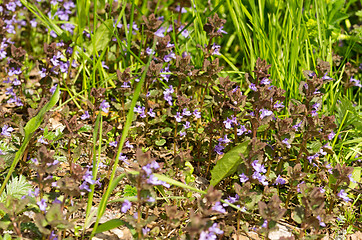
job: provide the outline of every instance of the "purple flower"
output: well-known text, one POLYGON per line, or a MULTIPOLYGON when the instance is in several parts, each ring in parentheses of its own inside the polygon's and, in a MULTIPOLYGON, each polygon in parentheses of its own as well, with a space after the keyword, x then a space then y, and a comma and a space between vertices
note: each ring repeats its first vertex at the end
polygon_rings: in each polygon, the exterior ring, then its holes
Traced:
POLYGON ((146 236, 150 230, 147 226, 143 228, 142 227, 142 232, 144 236, 146 236))
POLYGON ((14 129, 5 124, 2 128, 1 136, 2 135, 7 137, 11 137, 11 132, 15 130, 14 129))
POLYGON ((220 202, 219 200, 218 203, 217 201, 211 209, 218 212, 225 214, 226 212, 226 211, 220 202))
POLYGON ((273 112, 265 109, 262 109, 259 111, 260 115, 260 119, 263 119, 265 117, 270 116, 274 113, 273 112))
POLYGON ((253 83, 252 82, 249 86, 250 89, 256 92, 257 90, 257 88, 255 84, 253 83))
POLYGON ((328 133, 328 139, 331 140, 335 137, 336 134, 333 132, 333 129, 332 131, 329 135, 328 133))
POLYGON ((211 48, 211 54, 214 55, 221 55, 219 51, 220 51, 221 46, 214 43, 211 48))
POLYGON ((326 227, 326 225, 321 219, 320 215, 319 215, 316 217, 319 221, 319 223, 321 227, 326 227))
POLYGON ((350 79, 351 84, 352 82, 353 84, 353 85, 358 87, 362 87, 361 82, 360 84, 360 80, 354 79, 352 76, 350 79))
POLYGON ((180 113, 181 112, 176 112, 176 115, 174 116, 176 120, 176 122, 181 122, 182 117, 183 118, 180 113))
POLYGON ((296 130, 294 131, 298 131, 300 126, 301 126, 302 122, 301 120, 300 122, 293 126, 292 127, 296 130))
POLYGON ((279 100, 277 101, 276 102, 273 107, 276 108, 284 108, 285 107, 279 100))
POLYGON ((155 111, 154 113, 152 108, 151 107, 147 113, 150 117, 155 117, 156 116, 155 111))
POLYGON ((300 193, 301 191, 300 186, 303 184, 305 184, 305 181, 300 182, 297 186, 297 192, 300 193))
POLYGON ((246 132, 247 132, 247 130, 245 126, 244 125, 240 125, 240 128, 237 129, 237 135, 240 136, 246 132))
POLYGON ((58 240, 58 236, 53 232, 55 231, 52 231, 49 237, 49 240, 58 240))
POLYGON ((223 154, 222 150, 226 148, 225 147, 219 143, 219 144, 214 147, 214 151, 219 155, 222 155, 223 154))
POLYGON ((223 27, 225 26, 221 26, 217 31, 219 33, 227 34, 227 32, 223 30, 223 27))
POLYGON ((125 199, 123 203, 121 208, 121 212, 125 213, 131 208, 132 204, 129 200, 125 199))
POLYGON ((152 174, 152 176, 151 174, 147 180, 147 184, 148 183, 152 185, 162 185, 167 188, 171 187, 170 186, 170 185, 163 181, 157 179, 157 177, 152 174))
POLYGON ((181 137, 186 136, 186 132, 184 131, 180 131, 179 133, 181 137))
POLYGON ((269 85, 271 82, 270 83, 270 79, 267 78, 263 78, 260 83, 261 84, 265 85, 269 85))
POLYGON ((130 163, 126 160, 128 160, 127 156, 121 153, 119 157, 119 160, 123 161, 125 164, 129 165, 130 163))
POLYGON ((174 86, 170 85, 169 88, 167 88, 164 92, 163 90, 164 98, 168 103, 171 107, 172 105, 172 95, 171 95, 174 91, 173 87, 174 86))
POLYGON ((86 119, 90 118, 89 112, 87 111, 85 111, 83 115, 81 117, 82 120, 86 120, 86 119))
POLYGON ((133 145, 130 144, 128 140, 127 142, 126 140, 125 147, 132 149, 134 148, 133 145))
POLYGON ((56 90, 58 84, 56 84, 52 87, 51 88, 49 91, 50 93, 54 94, 54 93, 56 90))
POLYGON ((46 145, 49 143, 45 141, 44 136, 41 136, 37 141, 38 142, 46 145))
POLYGON ((344 189, 341 189, 339 193, 336 195, 339 197, 343 200, 347 202, 351 201, 351 200, 347 195, 347 194, 344 189))
POLYGON ((226 134, 225 133, 224 138, 219 138, 218 140, 220 143, 227 144, 231 142, 230 138, 229 140, 228 138, 226 134))
POLYGON ((164 58, 163 58, 165 62, 169 62, 173 59, 176 59, 176 55, 172 52, 169 54, 164 56, 164 58))
POLYGON ((100 109, 105 113, 108 113, 109 111, 110 104, 105 100, 104 99, 100 105, 100 109))
MULTIPOLYGON (((226 200, 225 198, 225 202, 227 202, 233 204, 239 200, 239 197, 236 193, 235 197, 233 197, 229 196, 226 200)), ((230 206, 226 203, 224 203, 223 206, 225 207, 230 206)))
POLYGON ((201 118, 201 114, 198 110, 197 108, 195 111, 194 109, 193 115, 197 118, 195 119, 201 118))
POLYGON ((189 112, 187 108, 184 108, 182 114, 184 116, 191 116, 192 114, 190 111, 189 112))
POLYGON ((117 141, 113 141, 109 143, 109 146, 116 147, 117 147, 118 142, 117 141))
POLYGON ((275 181, 275 184, 278 185, 284 185, 286 182, 285 178, 284 180, 279 174, 275 181))
POLYGON ((41 199, 41 201, 38 201, 37 204, 38 205, 40 210, 44 212, 46 211, 47 203, 46 205, 46 200, 45 199, 41 199))
POLYGON ((155 53, 155 51, 148 47, 147 47, 146 52, 149 56, 150 55, 155 53))
MULTIPOLYGON (((177 5, 175 8, 176 13, 177 12, 180 12, 180 5, 177 5)), ((187 13, 187 11, 183 6, 181 9, 181 13, 187 13)))
POLYGON ((265 219, 261 227, 263 228, 267 228, 268 226, 268 221, 266 220, 265 219))
POLYGON ((267 180, 265 176, 260 174, 259 172, 254 172, 252 176, 252 178, 257 180, 262 184, 265 186, 269 185, 268 184, 267 180))
POLYGON ((322 80, 332 80, 334 79, 328 76, 327 75, 327 71, 322 78, 322 80))
POLYGON ((10 2, 6 4, 6 8, 10 11, 14 12, 16 10, 16 6, 15 2, 10 2))
POLYGON ((249 179, 244 173, 243 173, 239 175, 240 179, 240 182, 243 183, 247 182, 249 179))
POLYGON ((265 169, 264 165, 258 163, 258 160, 254 160, 256 161, 253 161, 252 166, 256 172, 261 173, 266 173, 266 169, 265 169))
POLYGON ((184 125, 183 123, 184 129, 188 129, 192 126, 190 126, 190 122, 186 121, 186 122, 184 125))
POLYGON ((178 29, 178 31, 182 31, 181 30, 184 29, 183 31, 181 33, 182 36, 186 38, 189 36, 189 33, 187 29, 186 28, 185 30, 183 25, 182 24, 178 29))
POLYGON ((289 142, 287 141, 290 139, 286 138, 283 140, 282 139, 282 143, 286 145, 287 148, 291 148, 291 146, 289 142))
POLYGON ((163 38, 165 35, 164 34, 166 30, 164 27, 160 27, 154 34, 159 37, 163 38))
POLYGON ((231 118, 230 120, 227 116, 227 120, 223 121, 224 124, 226 129, 231 129, 232 128, 232 124, 233 122, 231 118))

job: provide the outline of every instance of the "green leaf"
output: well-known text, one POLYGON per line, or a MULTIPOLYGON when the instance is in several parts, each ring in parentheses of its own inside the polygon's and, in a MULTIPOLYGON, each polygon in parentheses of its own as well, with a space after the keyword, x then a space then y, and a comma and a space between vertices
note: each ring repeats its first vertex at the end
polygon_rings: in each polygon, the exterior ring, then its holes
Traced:
POLYGON ((89 43, 88 50, 92 53, 94 49, 94 47, 96 52, 103 50, 106 46, 107 47, 112 37, 113 21, 110 19, 102 23, 101 25, 96 31, 92 38, 92 42, 89 43))
POLYGON ((137 191, 136 187, 134 187, 130 185, 126 185, 124 188, 124 197, 130 197, 137 196, 137 191))
POLYGON ((96 231, 95 232, 95 233, 99 233, 111 230, 112 229, 113 229, 126 224, 126 222, 122 220, 118 219, 112 219, 98 226, 96 231))
POLYGON ((303 222, 304 218, 304 208, 300 206, 298 207, 296 207, 292 213, 291 218, 292 216, 292 218, 296 223, 301 224, 303 222))
POLYGON ((159 139, 161 140, 156 140, 155 143, 157 146, 163 146, 166 142, 166 140, 164 139, 159 139))
POLYGON ((247 152, 247 148, 250 141, 251 140, 247 140, 232 149, 228 152, 219 160, 211 171, 211 179, 210 184, 214 186, 220 182, 222 180, 228 176, 232 174, 237 170, 237 166, 241 163, 241 158, 240 154, 244 154, 244 156, 247 152))
POLYGON ((352 176, 355 182, 356 181, 358 183, 351 182, 350 183, 349 188, 353 188, 352 189, 356 187, 358 184, 359 183, 361 183, 361 173, 362 167, 354 167, 354 172, 353 170, 352 176))

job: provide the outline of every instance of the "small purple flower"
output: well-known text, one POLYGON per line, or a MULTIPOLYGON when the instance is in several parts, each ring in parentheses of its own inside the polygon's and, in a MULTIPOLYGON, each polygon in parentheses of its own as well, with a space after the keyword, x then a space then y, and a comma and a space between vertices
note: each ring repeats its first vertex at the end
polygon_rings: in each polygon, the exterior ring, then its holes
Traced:
POLYGON ((174 116, 176 120, 176 122, 181 122, 182 117, 183 118, 181 114, 179 113, 181 112, 176 112, 176 115, 174 116))
POLYGON ((143 228, 142 227, 142 232, 144 236, 146 236, 150 230, 147 226, 143 228))
POLYGON ((227 34, 227 32, 223 30, 223 27, 225 26, 221 26, 217 31, 219 33, 227 34))
POLYGON ((182 114, 184 116, 190 116, 193 114, 186 108, 184 108, 182 114))
POLYGON ((89 112, 87 111, 85 111, 83 115, 81 117, 82 120, 86 120, 86 119, 90 118, 89 112))
POLYGON ((125 199, 123 203, 121 208, 121 212, 125 213, 131 208, 132 204, 129 200, 125 199))
POLYGON ((154 34, 159 37, 163 38, 165 35, 164 34, 166 30, 164 27, 160 27, 154 34))
POLYGON ((267 228, 268 226, 268 221, 266 220, 265 219, 261 227, 263 228, 267 228))
POLYGON ((128 160, 127 156, 121 153, 119 157, 119 160, 123 161, 125 164, 129 165, 130 163, 126 160, 128 160))
POLYGON ((328 140, 332 140, 335 136, 336 135, 333 131, 332 129, 332 131, 329 135, 328 133, 328 140))
POLYGON ((155 111, 154 113, 152 108, 151 107, 147 113, 149 116, 154 118, 156 116, 155 111))
POLYGON ((128 142, 130 141, 126 141, 125 146, 126 147, 132 149, 135 147, 128 142))
POLYGON ((201 112, 197 111, 199 110, 197 109, 195 111, 194 109, 193 115, 197 118, 195 119, 201 118, 201 112))
MULTIPOLYGON (((236 203, 239 199, 238 193, 237 195, 236 193, 235 197, 233 197, 229 196, 226 200, 225 198, 225 202, 231 203, 232 204, 236 203)), ((226 203, 224 203, 223 206, 225 207, 230 206, 226 203)))
POLYGON ((168 88, 163 92, 164 96, 164 98, 168 103, 171 107, 172 105, 172 95, 171 95, 174 91, 172 84, 171 86, 170 84, 169 88, 168 88))
POLYGON ((227 120, 223 121, 224 124, 226 129, 231 129, 232 127, 232 123, 233 123, 231 118, 230 120, 227 116, 227 120))
POLYGON ((58 236, 53 232, 55 231, 52 231, 49 237, 49 240, 58 240, 58 236))
POLYGON ((286 182, 285 178, 284 180, 279 174, 275 181, 275 184, 278 185, 284 185, 286 182))
POLYGON ((37 204, 38 205, 40 210, 44 212, 46 211, 47 203, 46 205, 46 200, 45 199, 41 199, 41 201, 38 201, 37 204))
POLYGON ((221 46, 216 44, 217 43, 214 43, 211 48, 211 51, 212 55, 221 55, 219 51, 220 51, 221 46))
POLYGON ((47 145, 48 143, 47 141, 46 143, 46 139, 45 141, 44 136, 41 136, 37 141, 37 142, 47 145))
POLYGON ((184 29, 182 32, 181 33, 182 36, 186 38, 189 36, 189 33, 187 29, 185 29, 183 28, 185 27, 181 25, 178 29, 178 31, 182 31, 180 30, 184 29))
POLYGON ((265 109, 260 109, 259 114, 260 112, 260 119, 262 119, 268 116, 270 116, 274 113, 273 112, 265 109))
POLYGON ((190 126, 190 122, 186 121, 186 122, 184 125, 183 123, 184 129, 188 129, 192 126, 190 126))
POLYGON ((261 84, 266 85, 270 85, 271 81, 270 83, 270 79, 266 78, 263 78, 260 83, 261 84))
POLYGON ((357 183, 353 178, 352 174, 349 174, 348 176, 350 181, 353 183, 357 183))
POLYGON ((240 179, 240 182, 243 183, 247 182, 249 179, 244 173, 243 173, 239 175, 240 179))
POLYGON ((56 84, 48 91, 53 94, 54 94, 54 93, 56 90, 58 84, 56 84))
POLYGON ((265 176, 260 174, 259 172, 254 172, 252 176, 252 178, 257 180, 262 184, 265 186, 269 185, 268 184, 267 180, 265 176))
POLYGON ((179 133, 181 137, 186 136, 186 132, 184 131, 180 131, 179 133))
POLYGON ((2 128, 1 136, 2 135, 7 137, 11 137, 11 132, 15 130, 14 129, 5 124, 2 128))
POLYGON ((302 122, 301 120, 300 122, 293 126, 292 127, 296 130, 294 131, 298 131, 300 126, 301 126, 302 122))
POLYGON ((291 148, 291 144, 287 141, 290 139, 286 138, 283 140, 282 139, 282 143, 286 145, 287 148, 291 148))
POLYGON ((286 107, 282 104, 284 103, 281 103, 278 99, 278 102, 277 100, 273 107, 274 108, 282 108, 286 107))
POLYGON ((148 47, 147 47, 146 52, 149 56, 150 55, 155 53, 155 51, 148 47))
POLYGON ((162 185, 167 188, 168 188, 171 186, 165 182, 158 179, 157 178, 157 177, 152 174, 152 176, 151 174, 147 180, 147 184, 148 183, 152 185, 162 185))
POLYGON ((237 135, 240 136, 246 132, 247 132, 247 130, 245 126, 244 125, 240 125, 240 128, 237 129, 237 135))
POLYGON ((109 143, 109 146, 113 147, 117 147, 118 142, 117 141, 113 141, 109 143))
POLYGON ((257 90, 257 88, 255 84, 253 83, 252 82, 249 86, 250 89, 256 92, 257 90))
POLYGON ((301 191, 300 186, 303 184, 305 184, 305 181, 300 182, 297 186, 297 192, 300 193, 301 191))
POLYGON ((100 105, 100 109, 105 113, 108 113, 109 111, 110 104, 105 100, 104 99, 100 105))
POLYGON ((214 151, 219 155, 222 155, 223 154, 222 150, 226 148, 225 147, 219 143, 219 144, 214 147, 214 151))
POLYGON ((253 161, 252 166, 256 172, 261 173, 266 173, 266 171, 265 166, 259 163, 258 164, 258 160, 254 160, 256 161, 253 161))
POLYGON ((327 71, 322 78, 322 80, 332 80, 334 79, 328 76, 327 75, 327 71))
POLYGON ((223 144, 227 144, 231 142, 230 138, 229 140, 228 138, 226 134, 225 133, 224 138, 219 138, 218 141, 223 144))
POLYGON ((350 79, 351 84, 352 82, 353 84, 353 85, 358 87, 362 87, 361 82, 360 84, 360 80, 354 79, 352 76, 350 79))
POLYGON ((173 59, 176 59, 176 55, 172 52, 169 54, 164 56, 164 58, 163 58, 165 62, 169 62, 173 59))
POLYGON ((326 225, 321 219, 320 215, 319 215, 316 217, 319 221, 319 223, 321 227, 326 227, 326 225))
POLYGON ((217 201, 211 209, 218 212, 225 214, 226 212, 226 211, 220 202, 219 200, 218 203, 217 201))

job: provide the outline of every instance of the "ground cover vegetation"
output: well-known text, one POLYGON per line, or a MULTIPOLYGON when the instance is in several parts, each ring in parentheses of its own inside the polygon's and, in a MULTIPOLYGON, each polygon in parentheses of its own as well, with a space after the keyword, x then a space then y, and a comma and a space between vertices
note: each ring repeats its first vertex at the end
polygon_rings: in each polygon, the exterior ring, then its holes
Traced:
POLYGON ((281 226, 287 226, 290 234, 279 239, 320 239, 327 235, 331 238, 361 230, 361 155, 362 143, 361 86, 362 14, 360 1, 325 0, 305 1, 251 1, 229 0, 201 1, 53 0, 49 1, 3 0, 0 4, 0 57, 1 61, 0 150, 0 239, 88 239, 119 227, 127 228, 134 239, 238 239, 253 232, 265 239, 270 239, 270 233, 281 226))

